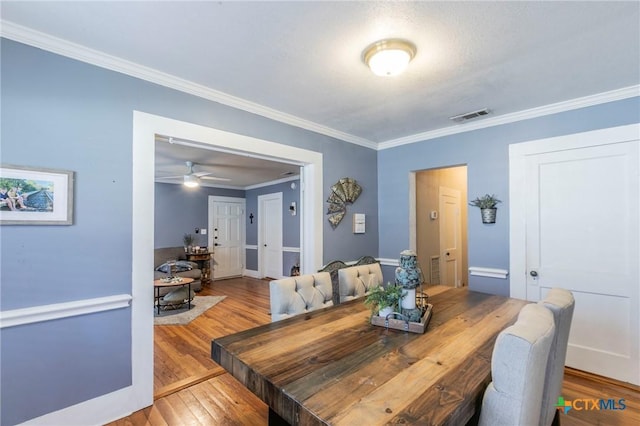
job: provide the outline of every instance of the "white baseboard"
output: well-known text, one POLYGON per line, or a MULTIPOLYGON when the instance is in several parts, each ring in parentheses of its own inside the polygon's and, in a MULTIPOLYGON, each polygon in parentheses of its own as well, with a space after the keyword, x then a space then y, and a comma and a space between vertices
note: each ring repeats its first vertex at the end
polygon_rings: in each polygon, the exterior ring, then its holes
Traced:
MULTIPOLYGON (((72 426, 102 425, 127 416, 140 409, 139 401, 135 398, 133 387, 131 386, 95 398, 24 422, 22 425, 41 426, 57 426, 61 425, 72 426)), ((153 398, 144 402, 145 406, 149 406, 153 404, 153 398)))
POLYGON ((258 271, 245 269, 243 273, 244 276, 247 276, 253 278, 259 279, 261 278, 259 275, 258 271))

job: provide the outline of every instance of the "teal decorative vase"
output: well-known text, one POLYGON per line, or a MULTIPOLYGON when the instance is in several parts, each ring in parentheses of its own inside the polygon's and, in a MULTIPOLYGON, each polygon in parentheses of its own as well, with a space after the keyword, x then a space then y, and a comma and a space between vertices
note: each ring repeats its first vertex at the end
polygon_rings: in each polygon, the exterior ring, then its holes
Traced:
POLYGON ((416 253, 410 250, 405 250, 400 253, 399 267, 396 268, 395 273, 395 280, 397 285, 401 285, 407 294, 402 300, 402 309, 415 309, 415 288, 421 284, 422 278, 422 274, 418 265, 416 253))

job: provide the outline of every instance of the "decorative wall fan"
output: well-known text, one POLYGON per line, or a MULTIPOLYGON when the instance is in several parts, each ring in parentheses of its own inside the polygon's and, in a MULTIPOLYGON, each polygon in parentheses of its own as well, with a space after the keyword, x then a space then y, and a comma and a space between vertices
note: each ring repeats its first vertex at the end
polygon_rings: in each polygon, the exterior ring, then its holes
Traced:
POLYGON ((173 179, 182 178, 184 186, 193 187, 199 186, 201 179, 209 180, 224 181, 230 181, 230 179, 221 177, 209 176, 213 173, 207 172, 195 172, 193 169, 195 164, 191 161, 186 161, 185 163, 188 169, 186 174, 182 175, 161 177, 164 179, 173 179))
POLYGON ((357 184, 356 179, 348 178, 341 178, 338 182, 331 186, 331 193, 327 200, 329 204, 327 212, 329 216, 328 220, 334 230, 345 216, 346 212, 346 204, 353 204, 362 192, 361 186, 357 184))

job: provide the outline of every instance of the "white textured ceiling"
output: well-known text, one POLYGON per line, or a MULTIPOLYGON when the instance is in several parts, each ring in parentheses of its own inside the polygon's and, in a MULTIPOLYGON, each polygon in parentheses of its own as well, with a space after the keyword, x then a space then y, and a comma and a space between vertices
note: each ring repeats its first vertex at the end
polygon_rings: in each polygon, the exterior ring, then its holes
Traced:
POLYGON ((369 146, 455 126, 448 117, 487 107, 493 112, 486 119, 640 84, 640 2, 585 1, 485 2, 167 2, 24 2, 2 1, 2 18, 6 24, 22 26, 120 58, 214 90, 229 103, 274 117, 281 113, 285 121, 298 120, 303 126, 369 146), (391 36, 411 40, 419 49, 407 72, 395 78, 375 77, 361 61, 362 50, 374 41, 391 36))

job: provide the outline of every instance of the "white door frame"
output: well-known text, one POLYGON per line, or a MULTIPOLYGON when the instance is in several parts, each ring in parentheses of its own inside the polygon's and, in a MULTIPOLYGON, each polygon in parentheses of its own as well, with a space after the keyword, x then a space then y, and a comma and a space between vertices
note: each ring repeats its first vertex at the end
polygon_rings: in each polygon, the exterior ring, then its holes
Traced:
MULTIPOLYGON (((153 288, 149 283, 153 282, 154 218, 154 189, 155 145, 156 135, 170 136, 174 138, 199 142, 199 147, 222 150, 302 165, 301 184, 305 185, 301 193, 301 273, 313 273, 322 266, 323 257, 323 157, 322 153, 241 135, 203 126, 137 111, 133 111, 132 154, 132 301, 131 305, 132 343, 132 385, 121 392, 117 390, 114 394, 125 393, 126 404, 120 404, 123 412, 132 412, 153 404, 153 288)), ((112 402, 113 395, 107 394, 97 399, 112 402)))
MULTIPOLYGON (((264 223, 265 214, 264 213, 264 201, 275 199, 279 201, 281 208, 280 226, 281 230, 281 237, 284 230, 282 227, 282 207, 283 193, 281 192, 259 195, 257 199, 258 209, 258 233, 257 237, 258 251, 258 273, 260 278, 266 277, 264 257, 264 237, 265 227, 269 225, 264 223)), ((279 249, 280 254, 279 259, 279 271, 278 275, 271 278, 278 279, 282 278, 282 243, 279 249)))
MULTIPOLYGON (((238 197, 218 196, 214 196, 210 195, 208 198, 208 215, 207 213, 208 221, 208 247, 214 251, 214 256, 211 260, 215 262, 215 246, 214 235, 212 231, 214 210, 212 208, 212 204, 216 202, 227 202, 240 203, 242 206, 242 219, 243 225, 246 221, 246 199, 238 197)), ((240 238, 242 246, 241 251, 241 261, 244 271, 246 264, 246 226, 242 226, 240 238)), ((215 279, 214 272, 214 267, 211 270, 211 279, 215 279)))
POLYGON ((456 233, 456 260, 456 270, 455 268, 456 278, 453 287, 461 287, 462 275, 462 236, 461 191, 457 189, 439 186, 438 196, 439 224, 439 245, 440 267, 440 284, 443 284, 442 276, 446 277, 444 281, 449 281, 446 264, 449 260, 445 250, 449 249, 445 246, 445 236, 444 228, 445 218, 447 218, 446 211, 444 207, 444 197, 446 196, 457 199, 458 205, 457 215, 455 219, 456 233))
POLYGON ((633 141, 637 140, 640 133, 640 124, 634 124, 611 128, 514 144, 509 146, 509 205, 510 227, 509 231, 510 241, 510 297, 526 299, 527 290, 526 269, 526 195, 521 191, 525 184, 525 166, 526 156, 562 149, 572 149, 603 145, 603 140, 610 141, 617 138, 619 142, 633 141))
MULTIPOLYGON (((510 232, 510 267, 511 271, 510 290, 510 297, 524 299, 530 299, 530 288, 527 276, 527 202, 529 198, 523 188, 527 188, 527 161, 530 157, 548 153, 576 149, 583 149, 601 146, 612 146, 619 143, 638 143, 640 132, 640 124, 628 125, 563 136, 544 139, 511 145, 509 149, 510 160, 509 164, 510 232)), ((636 280, 634 285, 625 288, 629 291, 632 317, 629 318, 631 336, 636 343, 630 348, 630 360, 637 360, 640 352, 640 346, 637 339, 640 332, 640 281, 636 280)), ((630 371, 625 380, 637 384, 640 380, 640 375, 636 369, 630 371)), ((638 246, 634 246, 630 267, 638 271, 638 246)), ((640 217, 637 217, 638 223, 627 231, 635 233, 635 240, 640 242, 640 217)), ((640 176, 636 176, 637 181, 631 184, 640 189, 640 176)), ((640 162, 640 154, 636 160, 640 162)), ((633 210, 637 212, 637 204, 633 210)), ((637 197, 633 202, 638 203, 637 197)))

